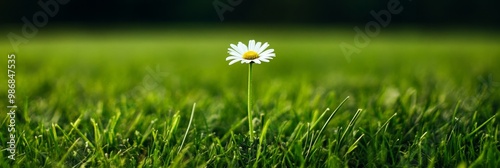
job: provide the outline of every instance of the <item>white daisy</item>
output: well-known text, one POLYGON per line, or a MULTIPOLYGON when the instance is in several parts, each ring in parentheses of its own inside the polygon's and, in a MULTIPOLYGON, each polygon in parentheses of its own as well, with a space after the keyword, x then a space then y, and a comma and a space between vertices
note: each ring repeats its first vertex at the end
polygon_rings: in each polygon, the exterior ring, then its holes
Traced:
POLYGON ((249 43, 248 47, 240 41, 238 45, 230 44, 231 48, 228 48, 228 53, 231 55, 226 58, 226 61, 232 60, 228 64, 231 65, 239 61, 241 61, 241 63, 255 63, 259 64, 262 62, 268 62, 276 56, 274 52, 274 49, 266 49, 269 45, 267 42, 263 44, 260 42, 255 43, 255 40, 250 40, 249 43))

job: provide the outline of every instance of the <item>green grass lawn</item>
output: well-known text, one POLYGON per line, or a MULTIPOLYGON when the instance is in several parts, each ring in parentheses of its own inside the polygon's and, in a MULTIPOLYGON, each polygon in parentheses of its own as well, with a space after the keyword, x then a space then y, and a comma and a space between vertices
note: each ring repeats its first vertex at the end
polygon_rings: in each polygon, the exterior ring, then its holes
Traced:
MULTIPOLYGON (((353 44, 354 32, 350 29, 320 28, 252 28, 251 27, 211 28, 104 30, 85 31, 73 29, 42 30, 16 53, 16 103, 19 107, 16 117, 17 152, 15 161, 7 160, 8 118, 5 111, 0 114, 1 167, 58 167, 345 167, 497 167, 500 163, 499 87, 500 71, 500 35, 475 31, 446 31, 384 30, 360 53, 346 58, 338 47, 341 42, 353 44), (254 66, 253 76, 254 94, 254 130, 257 138, 253 143, 249 142, 246 106, 247 65, 236 64, 229 66, 226 60, 229 43, 246 42, 251 39, 268 42, 278 55, 269 63, 254 66), (329 121, 330 116, 346 97, 350 97, 329 121), (194 103, 196 103, 192 125, 187 130, 194 103)), ((1 64, 7 64, 6 55, 11 52, 8 41, 0 41, 1 64)), ((7 107, 7 77, 3 76, 0 81, 4 86, 0 95, 1 108, 7 107)))

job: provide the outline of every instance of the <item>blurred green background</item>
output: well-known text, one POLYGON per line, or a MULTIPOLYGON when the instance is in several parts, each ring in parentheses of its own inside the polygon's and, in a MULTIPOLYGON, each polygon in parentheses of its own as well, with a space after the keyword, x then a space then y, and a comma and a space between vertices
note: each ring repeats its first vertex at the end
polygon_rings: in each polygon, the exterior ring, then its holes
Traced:
MULTIPOLYGON (((407 88, 418 87, 425 93, 440 88, 454 88, 458 90, 473 90, 479 88, 487 78, 489 88, 497 85, 500 40, 497 29, 500 17, 497 1, 380 1, 325 1, 321 0, 307 1, 226 1, 222 0, 206 1, 165 1, 159 0, 137 1, 121 1, 46 0, 42 1, 0 1, 1 40, 0 52, 6 55, 15 52, 18 56, 18 85, 19 99, 59 100, 63 94, 75 102, 97 102, 104 97, 118 99, 141 86, 151 69, 165 71, 165 75, 155 78, 154 87, 143 88, 140 95, 164 89, 171 93, 195 93, 199 91, 211 93, 205 99, 235 92, 238 99, 244 99, 245 77, 245 66, 228 66, 225 60, 228 44, 251 39, 269 42, 279 56, 269 64, 262 65, 256 68, 256 86, 263 90, 275 81, 302 82, 314 88, 334 89, 343 96, 354 94, 377 94, 388 87, 395 87, 404 92, 407 88), (388 21, 386 27, 370 13, 388 11, 388 5, 401 10, 395 14, 380 16, 384 20, 388 21), (366 46, 356 45, 360 33, 354 30, 358 26, 365 35, 369 31, 378 31, 377 35, 364 39, 366 46), (342 42, 358 48, 358 52, 349 55, 342 51, 342 42), (378 22, 378 27, 364 28, 374 21, 378 22)), ((170 95, 172 99, 180 99, 179 95, 170 95)), ((51 110, 45 109, 37 111, 43 114, 51 110)), ((6 98, 6 92, 2 92, 1 100, 6 98)), ((184 99, 195 99, 192 95, 184 99)))
MULTIPOLYGON (((137 1, 119 1, 48 0, 44 1, 2 1, 0 7, 1 34, 0 53, 6 54, 15 52, 18 56, 18 98, 21 103, 24 99, 45 102, 29 116, 47 121, 57 122, 60 111, 72 111, 73 106, 63 105, 83 103, 94 104, 104 100, 118 100, 132 96, 145 97, 150 94, 158 93, 157 97, 176 100, 171 106, 184 107, 192 102, 231 95, 242 104, 245 96, 245 66, 236 65, 230 66, 224 61, 229 44, 252 39, 270 43, 278 55, 271 63, 260 65, 255 69, 257 94, 265 94, 267 86, 280 88, 282 82, 300 83, 296 87, 322 88, 322 95, 334 91, 337 98, 352 95, 356 99, 367 99, 356 103, 352 108, 365 108, 371 100, 370 96, 379 95, 389 88, 398 88, 401 93, 412 87, 430 95, 436 90, 451 89, 444 93, 453 98, 450 103, 486 85, 490 89, 497 87, 500 38, 497 30, 500 17, 496 1, 452 1, 446 2, 424 1, 301 1, 223 1, 163 1, 159 0, 137 1), (382 20, 388 20, 386 27, 369 12, 387 11, 392 4, 402 11, 396 14, 381 15, 382 20), (356 47, 358 52, 347 54, 341 50, 343 43, 356 47), (362 40, 356 26, 366 35, 370 31, 379 31, 374 35, 362 40), (162 75, 154 74, 154 83, 149 79, 152 71, 161 71, 162 75), (375 20, 379 26, 364 28, 375 20), (359 40, 367 46, 359 46, 359 40), (200 94, 185 96, 181 94, 200 94)), ((5 100, 7 92, 2 92, 1 99, 5 100)), ((69 122, 77 116, 67 115, 69 122)))
MULTIPOLYGON (((126 100, 133 104, 151 102, 162 104, 167 110, 188 109, 193 102, 207 102, 206 115, 221 113, 225 105, 242 110, 228 116, 227 120, 245 115, 246 83, 247 67, 239 64, 228 66, 225 60, 228 44, 249 39, 256 39, 269 42, 278 55, 275 60, 255 67, 255 82, 257 102, 272 103, 282 93, 284 101, 300 102, 311 99, 318 99, 316 103, 294 105, 303 112, 324 107, 330 107, 342 97, 351 96, 351 108, 368 108, 374 102, 384 103, 379 97, 387 91, 396 89, 397 96, 415 88, 419 93, 423 102, 430 98, 445 102, 451 108, 458 100, 474 102, 476 98, 471 95, 493 94, 497 92, 499 74, 500 46, 499 36, 493 33, 462 31, 450 31, 435 33, 424 32, 413 29, 397 29, 377 37, 358 54, 345 57, 338 46, 341 42, 351 41, 355 34, 348 29, 325 27, 250 27, 246 26, 214 27, 153 28, 141 29, 112 28, 92 31, 71 28, 57 29, 44 32, 22 47, 17 54, 17 81, 18 101, 30 100, 36 104, 28 115, 34 120, 65 123, 75 119, 84 108, 94 109, 99 102, 119 102, 126 100), (220 109, 211 111, 215 106, 220 109)), ((1 42, 2 52, 8 53, 9 42, 1 42)), ((499 107, 496 102, 491 108, 493 112, 499 107)), ((494 102, 499 96, 493 96, 490 101, 494 102)), ((274 108, 264 106, 263 109, 270 110, 274 108)), ((8 96, 2 92, 2 99, 8 96)))

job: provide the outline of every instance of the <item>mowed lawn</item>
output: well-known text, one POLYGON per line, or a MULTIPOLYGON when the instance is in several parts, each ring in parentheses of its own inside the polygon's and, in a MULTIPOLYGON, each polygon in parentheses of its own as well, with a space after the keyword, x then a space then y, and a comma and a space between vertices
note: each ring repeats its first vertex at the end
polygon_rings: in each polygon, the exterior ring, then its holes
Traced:
MULTIPOLYGON (((500 99, 500 34, 466 31, 391 29, 384 30, 357 53, 345 56, 338 45, 344 42, 354 46, 355 32, 350 28, 323 28, 256 27, 241 26, 222 28, 208 28, 100 29, 66 29, 42 30, 16 53, 16 103, 19 107, 16 115, 17 159, 11 162, 6 151, 0 152, 0 167, 8 167, 12 164, 22 167, 298 167, 453 167, 461 166, 494 167, 500 165, 500 127, 498 123, 500 99), (246 117, 247 75, 248 65, 236 64, 229 66, 226 60, 229 44, 241 41, 247 44, 250 39, 270 43, 277 56, 269 63, 254 66, 254 116, 253 120, 257 139, 250 144, 246 117), (192 124, 187 130, 194 103, 196 103, 192 124), (329 121, 330 116, 346 97, 349 97, 329 121)), ((9 117, 3 111, 0 115, 0 148, 7 149, 9 117)), ((11 47, 9 41, 2 41, 0 45, 4 66, 11 47)), ((2 87, 0 106, 7 107, 7 87, 2 87)), ((7 77, 3 76, 0 81, 7 86, 7 77)))

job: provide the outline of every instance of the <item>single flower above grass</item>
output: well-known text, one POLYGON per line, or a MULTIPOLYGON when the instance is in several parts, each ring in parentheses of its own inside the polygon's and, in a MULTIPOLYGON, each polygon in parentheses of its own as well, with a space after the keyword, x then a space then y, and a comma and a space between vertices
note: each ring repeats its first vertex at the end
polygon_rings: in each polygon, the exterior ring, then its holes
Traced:
POLYGON ((231 55, 226 58, 226 61, 230 61, 228 65, 231 65, 239 61, 242 63, 250 63, 248 64, 255 63, 259 64, 262 62, 268 62, 276 56, 275 52, 274 54, 274 49, 268 49, 266 48, 270 46, 269 45, 266 41, 263 45, 261 42, 255 42, 255 40, 249 40, 249 42, 248 46, 239 41, 237 45, 233 44, 230 44, 231 48, 228 48, 228 53, 231 55))
POLYGON ((266 49, 270 46, 266 41, 263 45, 261 42, 255 42, 255 40, 249 40, 248 46, 240 42, 236 45, 234 44, 230 44, 231 48, 228 48, 228 53, 231 55, 226 58, 226 61, 230 61, 229 66, 239 61, 242 63, 246 63, 249 64, 248 79, 248 99, 247 114, 248 114, 247 118, 249 125, 249 131, 250 141, 253 142, 253 130, 252 121, 253 117, 252 112, 252 70, 252 64, 255 63, 259 64, 262 62, 268 62, 276 56, 273 49, 266 49))

